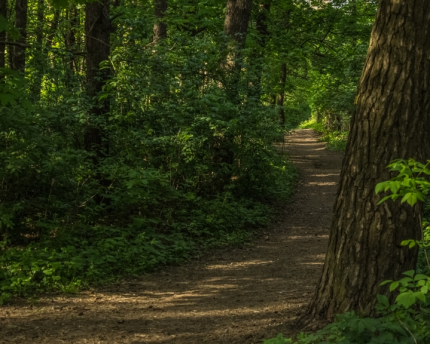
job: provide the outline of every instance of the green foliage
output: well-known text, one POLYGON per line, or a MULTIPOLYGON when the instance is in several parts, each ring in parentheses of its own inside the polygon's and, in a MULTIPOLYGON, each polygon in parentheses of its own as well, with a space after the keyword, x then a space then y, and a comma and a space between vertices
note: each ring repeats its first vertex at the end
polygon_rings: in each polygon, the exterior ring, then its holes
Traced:
POLYGON ((345 151, 348 137, 348 132, 331 131, 326 129, 323 123, 317 123, 314 119, 310 119, 310 120, 303 122, 299 125, 299 128, 304 129, 312 129, 321 134, 320 141, 327 142, 327 148, 334 151, 345 151))
MULTIPOLYGON (((226 37, 221 35, 225 3, 204 2, 196 9, 180 0, 170 2, 171 10, 165 20, 170 27, 168 37, 161 45, 152 43, 153 4, 125 2, 113 10, 122 14, 115 19, 115 33, 112 37, 110 60, 102 63, 102 67, 112 69, 112 73, 102 92, 93 99, 86 96, 84 62, 81 54, 72 55, 64 39, 76 18, 83 14, 83 7, 71 4, 69 9, 60 9, 61 19, 57 31, 49 34, 53 41, 48 48, 45 36, 42 46, 29 49, 25 80, 21 77, 17 90, 33 101, 33 107, 27 107, 20 101, 6 101, 0 111, 0 233, 2 240, 0 263, 0 301, 19 295, 28 296, 49 290, 73 292, 84 286, 148 272, 167 264, 178 264, 199 254, 208 248, 231 245, 242 245, 251 238, 255 230, 268 224, 273 213, 273 204, 286 199, 291 195, 296 177, 294 166, 276 153, 272 144, 283 135, 273 106, 249 96, 249 82, 258 67, 251 63, 252 49, 243 49, 243 73, 238 80, 221 65, 226 37), (109 143, 109 154, 101 157, 85 149, 85 134, 90 125, 100 127, 109 143), (109 112, 101 116, 92 115, 89 109, 97 108, 103 99, 109 99, 109 112), (206 29, 196 36, 186 30, 189 26, 206 29)), ((84 51, 84 42, 78 40, 85 31, 79 19, 74 28, 77 52, 84 51)), ((29 27, 36 29, 35 17, 30 17, 29 27)), ((7 83, 14 81, 16 73, 7 77, 7 83)), ((54 8, 45 15, 52 21, 54 8)), ((52 27, 44 22, 42 29, 46 31, 52 27)))
POLYGON ((401 344, 421 343, 423 344, 430 343, 430 331, 426 319, 407 310, 396 307, 398 305, 388 305, 388 299, 379 295, 380 302, 379 307, 393 308, 397 309, 380 318, 363 318, 353 312, 348 312, 344 314, 336 316, 336 321, 313 334, 307 333, 302 333, 294 340, 291 338, 286 338, 281 334, 276 338, 264 341, 264 344, 285 344, 289 343, 300 344, 327 344, 331 343, 354 344, 390 344, 394 343, 401 344))

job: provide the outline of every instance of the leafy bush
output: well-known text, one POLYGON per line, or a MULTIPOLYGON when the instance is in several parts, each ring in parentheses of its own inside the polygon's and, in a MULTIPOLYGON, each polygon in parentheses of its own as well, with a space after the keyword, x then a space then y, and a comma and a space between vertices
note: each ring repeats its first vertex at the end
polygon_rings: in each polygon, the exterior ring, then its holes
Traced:
MULTIPOLYGON (((88 115, 88 109, 94 101, 79 93, 55 88, 29 109, 17 104, 0 108, 0 234, 3 238, 0 259, 0 285, 3 301, 11 295, 29 295, 51 289, 70 291, 82 286, 154 270, 164 264, 177 264, 195 255, 203 248, 245 243, 252 235, 253 229, 266 225, 271 219, 271 205, 290 196, 296 176, 295 167, 276 153, 272 143, 283 135, 272 107, 246 98, 246 85, 240 84, 239 93, 243 100, 238 104, 231 100, 226 89, 213 82, 202 83, 207 77, 198 72, 203 67, 219 71, 218 50, 209 37, 192 39, 181 36, 172 38, 183 42, 182 48, 171 51, 160 45, 157 55, 150 49, 142 52, 140 47, 116 50, 112 56, 116 72, 100 97, 112 98, 110 115, 100 124, 109 139, 109 155, 96 161, 92 153, 84 149, 83 137, 89 122, 99 120, 88 115)), ((53 77, 60 84, 65 81, 53 71, 53 77)))
POLYGON ((316 131, 321 134, 320 141, 327 142, 327 148, 334 151, 345 151, 348 137, 348 132, 330 131, 325 128, 323 123, 318 123, 313 119, 304 122, 299 125, 299 128, 304 129, 312 129, 316 131))

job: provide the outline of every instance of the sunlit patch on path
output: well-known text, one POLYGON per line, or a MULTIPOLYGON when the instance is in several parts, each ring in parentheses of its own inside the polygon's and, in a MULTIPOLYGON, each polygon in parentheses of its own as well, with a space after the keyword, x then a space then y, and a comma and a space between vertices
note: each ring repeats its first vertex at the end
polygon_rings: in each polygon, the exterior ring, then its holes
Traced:
POLYGON ((331 213, 338 181, 342 155, 324 150, 324 144, 319 142, 315 133, 310 130, 296 130, 288 139, 283 151, 288 153, 299 170, 301 178, 296 195, 286 207, 283 215, 272 228, 266 230, 252 245, 242 249, 219 250, 211 252, 200 260, 184 266, 167 268, 162 272, 146 275, 136 280, 121 283, 74 296, 55 295, 32 305, 26 301, 18 302, 0 309, 0 343, 144 343, 148 344, 175 343, 186 344, 209 343, 244 344, 275 336, 280 332, 291 334, 295 330, 291 325, 311 297, 323 263, 328 237, 331 213))

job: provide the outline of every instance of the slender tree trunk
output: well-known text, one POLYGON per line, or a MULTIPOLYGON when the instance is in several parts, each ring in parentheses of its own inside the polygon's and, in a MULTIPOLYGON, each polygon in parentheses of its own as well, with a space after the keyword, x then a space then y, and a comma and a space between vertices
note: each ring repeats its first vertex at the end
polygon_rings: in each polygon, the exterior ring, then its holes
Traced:
MULTIPOLYGON (((238 106, 240 105, 239 89, 240 77, 240 73, 242 65, 242 60, 241 51, 245 46, 247 32, 252 6, 252 0, 227 0, 224 28, 224 32, 229 40, 224 50, 224 60, 221 66, 226 73, 226 78, 224 84, 230 101, 238 106)), ((233 171, 234 155, 234 138, 231 134, 220 140, 218 153, 215 158, 221 163, 221 188, 229 183, 231 179, 233 171)))
POLYGON ((336 125, 337 131, 341 132, 342 130, 342 117, 340 116, 336 116, 336 125))
POLYGON ((34 57, 36 73, 35 72, 34 83, 32 86, 32 92, 35 100, 39 100, 41 92, 41 87, 44 70, 44 63, 45 57, 43 53, 43 32, 44 22, 45 4, 45 0, 38 0, 37 5, 37 12, 36 35, 36 53, 34 57))
MULTIPOLYGON (((15 53, 14 46, 12 45, 7 45, 6 49, 7 53, 7 57, 8 67, 11 69, 15 70, 14 65, 14 57, 15 53)), ((6 40, 7 40, 11 39, 7 33, 6 34, 6 40)))
POLYGON ((42 50, 43 34, 44 17, 45 9, 45 0, 38 0, 37 5, 37 16, 36 31, 36 35, 37 51, 39 52, 42 50))
POLYGON ((153 37, 153 41, 156 42, 160 40, 160 39, 164 39, 167 38, 167 25, 164 21, 165 15, 168 8, 168 1, 166 0, 154 0, 155 14, 155 23, 153 29, 154 36, 153 37))
POLYGON ((101 62, 108 60, 110 52, 110 31, 109 0, 101 0, 86 4, 85 28, 86 38, 86 87, 87 93, 95 103, 90 111, 90 122, 84 134, 84 143, 87 151, 94 153, 93 160, 97 164, 99 160, 107 155, 109 147, 107 138, 103 129, 106 115, 109 111, 109 101, 105 99, 98 102, 97 97, 106 81, 109 76, 109 70, 99 68, 101 62))
MULTIPOLYGON (((0 68, 4 68, 6 64, 6 57, 5 52, 6 54, 6 47, 5 43, 0 43, 0 68)), ((3 16, 4 19, 7 19, 7 0, 0 0, 0 16, 3 16)), ((0 41, 2 42, 6 41, 6 31, 2 31, 1 33, 0 31, 0 41)))
POLYGON ((268 21, 271 5, 271 0, 264 4, 258 4, 256 15, 256 29, 258 33, 258 46, 254 50, 252 62, 252 68, 255 72, 255 77, 252 81, 252 85, 249 90, 249 95, 259 100, 261 93, 261 80, 263 71, 260 67, 263 61, 262 60, 264 56, 264 50, 266 46, 268 38, 269 38, 268 21))
MULTIPOLYGON (((27 37, 27 19, 28 5, 27 0, 16 0, 15 5, 15 14, 16 16, 15 21, 15 25, 18 30, 20 34, 20 38, 17 42, 25 44, 27 37)), ((25 69, 25 65, 26 59, 25 55, 26 51, 26 48, 21 46, 15 46, 14 49, 13 64, 13 68, 19 72, 24 73, 25 69)))
POLYGON ((287 76, 287 72, 286 63, 282 63, 281 68, 280 83, 279 81, 280 87, 280 92, 278 95, 277 104, 279 108, 279 112, 280 124, 283 127, 285 124, 285 113, 284 109, 285 89, 285 85, 287 76))
MULTIPOLYGON (((76 4, 70 3, 67 13, 68 25, 66 33, 65 41, 65 45, 68 51, 77 51, 76 46, 76 29, 79 24, 78 17, 78 13, 77 9, 76 4)), ((72 53, 68 53, 70 54, 66 56, 66 80, 65 78, 66 87, 70 89, 71 85, 71 81, 77 69, 76 66, 75 57, 72 53)))
POLYGON ((415 269, 417 260, 417 249, 409 249, 399 244, 406 239, 418 239, 420 235, 419 215, 422 209, 418 207, 412 208, 405 203, 388 201, 378 206, 381 196, 376 196, 374 191, 377 183, 392 177, 386 166, 394 159, 400 158, 424 161, 429 158, 430 146, 430 90, 428 86, 430 75, 430 26, 430 2, 426 0, 380 0, 376 21, 373 28, 367 59, 362 75, 357 96, 357 109, 352 119, 351 128, 341 174, 328 248, 322 275, 315 295, 303 319, 323 318, 331 321, 336 314, 351 310, 367 315, 372 314, 378 293, 388 295, 387 286, 380 287, 381 282, 388 279, 399 279, 403 271, 415 269))

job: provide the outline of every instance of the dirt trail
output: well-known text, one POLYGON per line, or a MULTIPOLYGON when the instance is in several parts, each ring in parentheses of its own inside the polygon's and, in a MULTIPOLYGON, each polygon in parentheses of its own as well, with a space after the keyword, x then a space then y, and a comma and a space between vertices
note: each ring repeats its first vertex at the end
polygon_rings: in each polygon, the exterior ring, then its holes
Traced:
POLYGON ((327 243, 332 207, 340 170, 342 154, 327 151, 312 130, 296 130, 287 140, 286 150, 299 170, 301 178, 296 195, 278 222, 247 248, 214 251, 202 259, 181 267, 170 267, 159 273, 146 275, 137 280, 73 296, 58 295, 31 305, 27 301, 17 302, 0 309, 0 343, 145 343, 149 344, 168 343, 188 344, 209 343, 244 344, 275 336, 280 332, 294 334, 293 322, 309 300, 320 273, 327 243))

